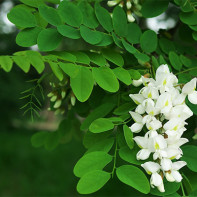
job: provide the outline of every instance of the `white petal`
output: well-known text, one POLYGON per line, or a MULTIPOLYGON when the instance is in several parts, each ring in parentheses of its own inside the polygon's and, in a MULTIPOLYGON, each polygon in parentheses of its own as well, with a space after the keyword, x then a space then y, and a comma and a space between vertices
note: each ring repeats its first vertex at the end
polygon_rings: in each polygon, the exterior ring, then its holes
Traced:
POLYGON ((172 172, 166 172, 165 175, 166 179, 170 182, 174 182, 175 180, 171 173, 172 172))
MULTIPOLYGON (((136 87, 140 86, 143 82, 142 83, 142 78, 138 79, 140 80, 133 80, 132 84, 136 87)), ((135 20, 135 19, 134 18, 134 20, 135 20)))
POLYGON ((172 167, 174 170, 178 170, 185 166, 186 165, 188 164, 184 161, 178 161, 173 163, 172 162, 172 167))
POLYGON ((135 112, 129 111, 131 112, 129 112, 135 122, 140 123, 142 122, 143 117, 139 114, 135 112))
POLYGON ((191 93, 195 90, 196 86, 197 78, 195 78, 190 81, 191 82, 186 83, 182 89, 182 93, 186 94, 190 94, 191 93))
POLYGON ((193 104, 197 104, 197 91, 194 91, 190 94, 188 94, 188 100, 193 104))
POLYGON ((137 160, 145 160, 149 158, 151 152, 147 149, 144 149, 140 150, 137 154, 137 160))
POLYGON ((141 165, 146 171, 148 174, 157 172, 160 168, 160 165, 157 163, 149 161, 150 162, 145 162, 145 163, 141 165))
POLYGON ((175 98, 173 100, 173 105, 179 105, 183 103, 184 103, 186 96, 185 94, 180 94, 175 98))
POLYGON ((138 133, 142 130, 143 126, 143 124, 141 123, 134 123, 130 128, 133 133, 138 133))
POLYGON ((161 164, 162 170, 167 171, 169 171, 172 167, 172 161, 170 159, 164 158, 161 160, 161 164))
POLYGON ((146 125, 149 130, 157 130, 162 127, 162 123, 158 120, 156 120, 158 119, 154 120, 149 123, 146 124, 148 125, 146 125))
POLYGON ((158 75, 161 74, 166 73, 164 74, 169 74, 170 73, 169 68, 167 64, 162 64, 164 65, 159 66, 157 70, 156 71, 156 79, 159 80, 158 75))
POLYGON ((162 181, 161 185, 160 185, 156 188, 161 192, 165 192, 163 181, 162 181))
POLYGON ((153 173, 151 176, 151 180, 150 181, 151 185, 153 185, 157 187, 161 185, 163 181, 162 182, 162 177, 157 173, 153 173))
POLYGON ((138 105, 142 103, 145 99, 143 96, 144 95, 138 94, 131 94, 129 95, 134 102, 138 105))
POLYGON ((172 159, 170 160, 174 159, 181 154, 179 149, 173 148, 167 148, 166 150, 167 154, 167 158, 172 159))
POLYGON ((163 149, 167 147, 167 143, 163 136, 161 135, 159 135, 155 137, 154 140, 154 145, 156 150, 159 149, 163 149))
POLYGON ((148 139, 144 137, 138 136, 133 138, 137 144, 140 148, 147 148, 148 144, 148 139))
POLYGON ((181 182, 182 178, 181 174, 177 171, 172 170, 171 173, 176 182, 181 182))
POLYGON ((137 106, 135 112, 140 114, 144 114, 145 112, 145 107, 141 104, 137 106))

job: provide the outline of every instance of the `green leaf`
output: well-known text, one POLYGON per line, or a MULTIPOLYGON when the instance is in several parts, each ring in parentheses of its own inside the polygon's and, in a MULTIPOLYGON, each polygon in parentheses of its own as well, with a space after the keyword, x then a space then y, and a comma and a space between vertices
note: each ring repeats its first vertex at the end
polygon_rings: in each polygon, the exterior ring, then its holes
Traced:
POLYGON ((102 67, 98 68, 94 67, 92 70, 93 76, 95 80, 101 88, 102 88, 107 91, 112 92, 117 92, 119 88, 119 83, 115 75, 111 69, 107 67, 102 67))
POLYGON ((157 196, 164 196, 172 194, 176 192, 180 187, 180 183, 172 182, 170 182, 166 181, 165 183, 164 181, 165 190, 166 191, 161 193, 157 188, 152 188, 150 193, 157 196))
POLYGON ((127 125, 124 125, 123 128, 125 139, 127 144, 130 149, 133 149, 134 145, 133 136, 133 134, 130 129, 127 125))
POLYGON ((58 132, 56 131, 54 132, 48 133, 48 135, 45 142, 45 149, 47 150, 51 150, 55 149, 58 145, 59 144, 60 136, 58 132))
POLYGON ((139 71, 137 70, 131 69, 127 71, 130 73, 128 74, 130 74, 132 79, 137 80, 139 80, 141 77, 141 75, 139 71))
POLYGON ((180 56, 180 60, 184 66, 189 67, 193 66, 192 65, 192 60, 189 58, 181 54, 180 56))
POLYGON ((138 51, 135 53, 134 54, 135 57, 143 62, 148 62, 150 59, 151 58, 147 55, 143 53, 141 53, 138 51))
POLYGON ((174 69, 178 70, 179 72, 181 70, 182 66, 182 64, 179 57, 175 52, 171 51, 169 54, 169 58, 170 62, 174 69))
POLYGON ((53 51, 49 53, 53 55, 54 55, 59 59, 60 59, 71 62, 76 62, 77 59, 75 55, 72 54, 65 51, 53 51))
POLYGON ((127 85, 130 85, 132 82, 131 77, 128 71, 120 67, 116 67, 118 68, 113 69, 113 71, 117 78, 121 81, 127 85))
POLYGON ((38 132, 32 135, 31 140, 31 142, 32 146, 37 148, 43 146, 44 145, 47 138, 49 134, 49 132, 43 131, 42 132, 38 132))
POLYGON ((57 27, 58 32, 62 35, 69 38, 74 39, 79 39, 81 37, 80 32, 79 30, 67 25, 61 25, 57 27))
POLYGON ((80 67, 75 64, 71 63, 67 63, 59 62, 59 65, 62 70, 69 76, 72 78, 76 77, 79 71, 80 67))
POLYGON ((61 81, 63 80, 64 76, 62 72, 57 63, 49 61, 49 64, 55 76, 61 81))
POLYGON ((120 53, 113 51, 109 49, 103 49, 102 52, 103 56, 108 60, 118 66, 121 66, 121 68, 124 64, 124 60, 120 54, 120 53))
POLYGON ((193 153, 195 153, 196 150, 197 152, 197 146, 191 145, 187 145, 182 147, 183 153, 183 155, 181 159, 182 160, 187 162, 187 167, 191 170, 195 172, 197 172, 197 155, 193 153))
POLYGON ((104 139, 99 141, 89 148, 87 152, 86 153, 86 154, 91 152, 98 151, 109 152, 111 149, 114 143, 114 138, 106 138, 108 139, 104 139))
POLYGON ((132 164, 139 165, 140 165, 144 163, 144 161, 137 160, 136 157, 137 153, 139 150, 136 146, 136 144, 132 150, 130 150, 128 146, 122 147, 119 151, 119 155, 122 160, 123 158, 123 160, 128 162, 132 164))
POLYGON ((89 128, 89 130, 93 133, 99 133, 104 132, 110 130, 114 128, 114 124, 112 123, 113 122, 105 118, 100 118, 95 120, 91 123, 91 124, 89 128))
POLYGON ((97 20, 95 15, 94 10, 90 4, 88 2, 84 1, 80 1, 78 5, 78 6, 81 11, 83 15, 83 24, 88 27, 90 28, 94 28, 93 29, 98 27, 99 24, 97 20))
POLYGON ((197 12, 193 11, 191 12, 180 12, 180 15, 179 15, 182 22, 188 25, 197 25, 197 12))
POLYGON ((157 58, 156 59, 153 55, 151 59, 152 59, 152 65, 153 65, 155 70, 158 70, 156 69, 160 66, 158 61, 157 58))
POLYGON ((175 51, 175 47, 173 42, 172 41, 162 37, 162 38, 159 39, 159 45, 163 52, 167 54, 171 51, 175 51))
POLYGON ((103 55, 98 53, 92 52, 88 52, 87 54, 89 57, 91 61, 92 62, 97 65, 100 66, 105 66, 107 64, 106 60, 103 56, 103 55))
POLYGON ((41 16, 39 12, 35 12, 37 13, 34 13, 35 19, 36 17, 37 26, 39 27, 46 28, 48 24, 48 22, 41 16))
POLYGON ((117 176, 120 181, 134 188, 142 193, 147 194, 150 192, 150 186, 149 181, 144 173, 138 168, 134 166, 130 165, 124 165, 119 167, 118 167, 116 171, 117 176))
POLYGON ((80 33, 83 39, 90 44, 98 44, 102 39, 102 33, 101 33, 98 31, 92 30, 87 27, 86 27, 82 25, 81 27, 80 25, 80 33))
POLYGON ((42 51, 52 51, 58 47, 61 42, 62 38, 62 37, 58 32, 56 29, 48 28, 43 30, 39 33, 37 43, 38 41, 38 46, 41 52, 42 51))
POLYGON ((136 48, 134 47, 128 43, 123 39, 122 38, 122 43, 124 47, 128 52, 132 54, 136 53, 136 48))
POLYGON ((103 32, 103 36, 101 42, 100 42, 97 44, 95 45, 100 46, 107 46, 113 43, 113 41, 112 36, 111 36, 107 34, 104 34, 103 32))
POLYGON ((41 5, 43 6, 39 6, 39 12, 42 17, 50 24, 56 26, 61 25, 62 23, 61 19, 56 9, 53 8, 45 5, 41 5))
POLYGON ((90 63, 90 58, 88 57, 89 56, 82 52, 76 51, 71 53, 75 56, 76 56, 77 59, 76 60, 77 63, 85 64, 89 65, 90 63))
POLYGON ((92 152, 84 155, 76 164, 74 168, 74 172, 75 176, 79 177, 83 177, 86 174, 92 171, 97 170, 102 170, 106 165, 112 161, 112 156, 106 153, 107 152, 99 151, 95 151, 97 152, 92 152))
POLYGON ((25 28, 31 27, 35 27, 36 25, 36 19, 34 15, 29 11, 26 11, 28 10, 22 7, 14 7, 7 16, 9 20, 17 26, 25 28))
POLYGON ((186 96, 186 100, 185 100, 187 105, 192 111, 196 116, 197 114, 197 105, 190 103, 187 97, 186 96))
POLYGON ((91 72, 88 68, 81 66, 76 76, 75 77, 70 79, 70 84, 73 91, 75 95, 80 102, 85 102, 89 97, 93 89, 94 84, 94 80, 91 72))
POLYGON ((123 47, 123 45, 121 40, 113 31, 112 33, 112 37, 115 44, 122 49, 123 47))
POLYGON ((156 50, 157 46, 157 36, 155 32, 151 30, 146 30, 148 31, 145 31, 142 35, 140 39, 140 42, 142 50, 146 52, 147 53, 151 53, 156 50))
POLYGON ((82 15, 81 11, 74 3, 66 1, 62 1, 59 6, 58 9, 59 13, 62 18, 63 21, 69 25, 73 26, 74 27, 79 27, 82 23, 83 19, 83 15, 82 15))
POLYGON ((192 35, 193 38, 196 42, 197 40, 197 32, 193 32, 192 35))
POLYGON ((0 66, 2 67, 4 71, 9 72, 11 71, 13 64, 13 63, 12 59, 8 56, 0 56, 0 66))
POLYGON ((90 194, 95 192, 102 188, 109 180, 111 176, 110 173, 104 172, 105 171, 96 170, 98 171, 93 171, 83 176, 79 181, 77 185, 77 191, 81 194, 90 194))
POLYGON ((188 82, 192 79, 192 76, 190 74, 186 73, 182 73, 178 75, 178 81, 180 84, 184 84, 188 82))
POLYGON ((40 27, 34 27, 36 28, 25 29, 18 33, 18 34, 16 38, 16 42, 19 46, 26 47, 30 47, 37 44, 37 42, 38 34, 41 32, 42 28, 40 27))
POLYGON ((36 7, 37 9, 40 5, 44 5, 44 0, 21 0, 19 1, 29 6, 36 7))
POLYGON ((95 3, 95 10, 96 16, 99 22, 106 31, 111 32, 113 31, 112 19, 108 11, 104 8, 99 5, 99 3, 95 3))
POLYGON ((142 5, 142 7, 141 12, 143 16, 147 18, 151 18, 159 15, 163 13, 168 8, 169 0, 164 0, 160 1, 156 0, 146 0, 142 5))
POLYGON ((129 23, 128 26, 128 32, 126 38, 130 43, 134 44, 138 44, 140 42, 140 38, 142 34, 140 27, 139 28, 138 24, 134 23, 129 23))
POLYGON ((25 73, 29 72, 30 66, 30 62, 26 56, 14 56, 12 57, 14 61, 25 73))
POLYGON ((131 101, 132 102, 126 103, 125 103, 121 105, 114 110, 113 114, 118 115, 123 115, 129 112, 130 111, 131 111, 136 108, 136 104, 135 103, 131 101))
POLYGON ((125 37, 127 34, 127 19, 126 15, 124 11, 120 6, 116 6, 113 11, 113 18, 112 16, 113 27, 116 34, 121 37, 125 37))
POLYGON ((27 57, 32 65, 37 71, 40 75, 43 71, 45 67, 45 65, 42 59, 42 57, 38 52, 34 51, 26 51, 26 53, 27 57))
POLYGON ((105 117, 107 114, 111 112, 115 105, 114 103, 106 103, 102 104, 92 111, 83 122, 81 125, 80 129, 84 131, 88 129, 91 123, 95 120, 99 118, 105 117))

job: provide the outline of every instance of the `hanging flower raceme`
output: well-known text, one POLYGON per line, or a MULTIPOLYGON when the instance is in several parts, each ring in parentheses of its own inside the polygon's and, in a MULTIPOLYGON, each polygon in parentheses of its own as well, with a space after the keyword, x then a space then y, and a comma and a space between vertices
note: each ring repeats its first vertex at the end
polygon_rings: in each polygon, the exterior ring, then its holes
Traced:
POLYGON ((178 84, 178 79, 174 74, 170 72, 167 65, 162 65, 156 70, 156 79, 142 77, 138 81, 134 81, 133 85, 139 86, 143 84, 144 86, 139 92, 139 94, 130 94, 131 99, 138 105, 134 112, 129 112, 135 122, 130 128, 133 133, 145 132, 145 136, 138 136, 134 137, 134 140, 141 149, 136 156, 138 160, 145 160, 149 158, 152 153, 153 155, 153 161, 148 161, 141 165, 150 176, 151 174, 150 183, 152 187, 157 187, 160 192, 165 192, 165 186, 163 183, 164 176, 168 182, 181 182, 182 178, 179 170, 187 164, 183 161, 173 161, 180 159, 183 153, 180 147, 184 144, 188 142, 188 139, 181 137, 186 130, 185 125, 188 125, 185 121, 193 115, 193 113, 185 102, 186 96, 192 104, 197 104, 197 93, 196 88, 197 78, 193 79, 182 87, 182 85, 178 84))

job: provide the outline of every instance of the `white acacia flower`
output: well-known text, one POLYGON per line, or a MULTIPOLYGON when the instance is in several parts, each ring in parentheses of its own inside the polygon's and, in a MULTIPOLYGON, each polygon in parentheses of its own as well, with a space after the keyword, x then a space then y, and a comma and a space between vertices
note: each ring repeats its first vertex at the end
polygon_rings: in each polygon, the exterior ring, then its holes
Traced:
POLYGON ((151 187, 153 187, 154 189, 155 185, 158 189, 160 189, 161 192, 164 192, 165 191, 163 186, 163 180, 161 176, 158 172, 159 172, 161 168, 159 164, 155 162, 147 162, 141 165, 149 175, 151 175, 150 181, 151 187))
POLYGON ((148 85, 150 86, 147 86, 141 89, 140 93, 146 98, 154 99, 158 99, 159 95, 158 89, 156 87, 152 86, 148 85))
POLYGON ((143 114, 145 113, 145 106, 144 108, 143 104, 140 104, 136 107, 135 111, 136 113, 143 114))
POLYGON ((142 129, 144 125, 142 122, 143 118, 140 114, 136 113, 131 111, 130 114, 135 122, 130 128, 132 132, 137 133, 139 133, 142 129))
POLYGON ((137 80, 133 80, 132 83, 135 87, 140 87, 138 86, 142 85, 143 81, 142 80, 142 76, 141 78, 137 80))
POLYGON ((145 108, 146 113, 151 116, 155 116, 155 115, 159 114, 160 110, 155 106, 155 102, 151 99, 149 98, 145 100, 144 100, 142 104, 145 108))
POLYGON ((132 100, 138 105, 142 103, 145 99, 143 96, 144 95, 138 94, 131 94, 129 95, 132 100))
MULTIPOLYGON (((169 168, 169 170, 165 172, 165 176, 168 181, 171 182, 175 182, 173 181, 180 182, 181 182, 182 178, 182 177, 178 170, 179 170, 187 164, 185 161, 179 161, 172 163, 171 161, 171 168, 169 168)), ((164 166, 163 167, 161 163, 162 169, 164 166)), ((164 162, 163 165, 165 165, 164 162)))
POLYGON ((185 84, 182 90, 182 93, 188 95, 188 99, 191 103, 196 104, 197 104, 197 91, 195 91, 196 88, 197 78, 192 79, 190 82, 189 82, 185 84))
POLYGON ((162 127, 162 123, 154 117, 153 120, 147 123, 146 124, 147 129, 150 130, 157 130, 161 128, 162 127))
POLYGON ((148 147, 149 147, 149 139, 146 137, 136 136, 138 137, 133 138, 137 144, 141 149, 137 154, 137 160, 144 160, 148 159, 151 153, 151 152, 148 147))
POLYGON ((173 131, 177 131, 182 128, 183 128, 185 124, 186 124, 184 120, 180 118, 173 118, 171 119, 167 122, 165 123, 163 127, 166 131, 169 130, 173 131))

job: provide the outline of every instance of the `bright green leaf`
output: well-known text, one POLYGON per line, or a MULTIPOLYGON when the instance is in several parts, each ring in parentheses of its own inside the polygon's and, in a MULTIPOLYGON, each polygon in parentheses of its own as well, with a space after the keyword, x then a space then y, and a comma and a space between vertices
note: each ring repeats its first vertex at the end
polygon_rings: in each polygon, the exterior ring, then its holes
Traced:
POLYGON ((13 64, 13 63, 12 59, 8 56, 0 56, 0 66, 2 67, 4 71, 9 72, 11 71, 13 64))
POLYGON ((127 144, 130 149, 133 149, 134 145, 133 136, 133 134, 130 129, 127 125, 124 125, 123 128, 125 139, 127 144))
POLYGON ((102 171, 96 170, 98 171, 93 171, 83 176, 79 181, 77 185, 77 191, 81 194, 90 194, 95 192, 102 188, 108 181, 109 180, 111 176, 110 173, 109 173, 102 171))
POLYGON ((57 63, 50 61, 49 60, 49 64, 55 76, 61 81, 63 80, 64 76, 62 72, 57 63))
POLYGON ((128 71, 120 67, 116 67, 118 68, 113 69, 113 71, 117 78, 121 81, 127 85, 130 85, 132 82, 131 77, 128 71))
POLYGON ((130 165, 124 165, 119 167, 118 166, 116 173, 119 180, 124 183, 134 188, 142 193, 147 194, 150 192, 150 186, 149 181, 144 173, 138 168, 134 166, 130 165))
POLYGON ((126 38, 130 43, 134 44, 138 44, 140 42, 140 38, 142 34, 140 27, 139 28, 138 24, 134 23, 129 23, 128 26, 128 32, 126 38))
POLYGON ((26 73, 29 71, 30 67, 30 62, 26 56, 14 56, 12 57, 15 63, 26 73))
POLYGON ((122 38, 122 43, 124 47, 128 52, 132 54, 136 53, 136 48, 134 47, 128 43, 123 39, 122 38))
POLYGON ((78 39, 82 36, 80 36, 80 32, 79 30, 67 25, 61 25, 57 27, 58 32, 62 35, 69 38, 74 39, 78 39))
POLYGON ((59 62, 59 65, 62 70, 69 76, 72 78, 76 77, 80 69, 80 67, 75 64, 71 63, 67 63, 59 62))
POLYGON ((100 66, 105 66, 106 64, 106 60, 103 56, 103 55, 98 53, 92 52, 90 52, 86 54, 89 56, 89 57, 91 61, 92 62, 97 65, 100 66))

